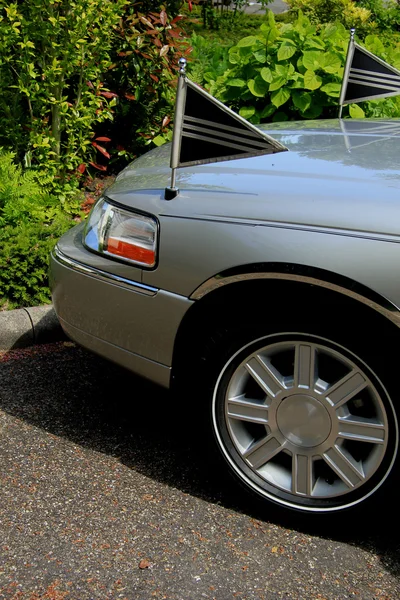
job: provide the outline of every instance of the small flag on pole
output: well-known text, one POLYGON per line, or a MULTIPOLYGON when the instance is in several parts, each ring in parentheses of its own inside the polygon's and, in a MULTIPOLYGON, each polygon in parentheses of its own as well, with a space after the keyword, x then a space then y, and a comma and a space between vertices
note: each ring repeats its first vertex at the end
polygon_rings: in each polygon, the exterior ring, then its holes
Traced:
POLYGON ((339 118, 341 117, 342 107, 346 104, 392 96, 400 94, 400 72, 395 68, 360 46, 354 40, 355 29, 351 29, 351 33, 339 103, 340 105, 340 111, 339 118))
POLYGON ((172 170, 171 187, 165 189, 165 199, 171 199, 177 195, 178 191, 175 185, 177 168, 187 166, 204 164, 279 152, 288 150, 284 146, 234 112, 187 78, 185 74, 186 60, 180 58, 180 65, 170 166, 172 170))

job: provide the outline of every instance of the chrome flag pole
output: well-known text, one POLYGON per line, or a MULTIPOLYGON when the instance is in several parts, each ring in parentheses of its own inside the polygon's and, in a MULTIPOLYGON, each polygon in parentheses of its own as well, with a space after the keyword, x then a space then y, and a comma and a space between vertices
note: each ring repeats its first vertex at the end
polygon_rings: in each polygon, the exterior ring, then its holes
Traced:
POLYGON ((180 190, 176 187, 176 171, 179 164, 180 149, 181 145, 183 120, 186 95, 186 70, 187 60, 184 58, 180 58, 178 62, 179 66, 179 74, 176 98, 175 114, 174 119, 174 125, 171 154, 170 165, 172 170, 171 177, 171 183, 170 187, 165 188, 165 200, 171 200, 177 196, 180 190))
POLYGON ((345 97, 348 83, 349 75, 353 57, 354 51, 354 41, 355 29, 351 27, 350 32, 350 37, 345 66, 339 103, 340 104, 339 115, 340 120, 342 116, 343 104, 345 97))

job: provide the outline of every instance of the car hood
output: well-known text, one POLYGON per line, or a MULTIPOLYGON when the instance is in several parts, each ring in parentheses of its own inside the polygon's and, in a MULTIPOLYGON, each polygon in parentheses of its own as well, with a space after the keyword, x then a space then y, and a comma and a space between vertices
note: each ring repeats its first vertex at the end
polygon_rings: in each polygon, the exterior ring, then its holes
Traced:
POLYGON ((164 201, 164 188, 169 185, 171 171, 169 167, 170 144, 160 147, 142 156, 121 172, 115 183, 107 192, 107 196, 121 204, 158 215, 219 220, 263 225, 298 226, 340 229, 394 236, 400 235, 400 227, 398 207, 400 187, 399 155, 400 151, 400 121, 361 120, 327 121, 269 124, 260 127, 288 148, 287 152, 178 169, 177 184, 181 193, 172 201, 164 201))

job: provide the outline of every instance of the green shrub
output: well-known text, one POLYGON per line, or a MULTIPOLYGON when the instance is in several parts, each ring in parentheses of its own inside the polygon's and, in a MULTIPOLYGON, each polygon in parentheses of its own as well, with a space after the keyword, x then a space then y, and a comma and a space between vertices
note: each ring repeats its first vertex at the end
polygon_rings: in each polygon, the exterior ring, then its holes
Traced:
POLYGON ((50 294, 48 286, 48 269, 50 252, 58 237, 64 233, 71 225, 71 221, 64 216, 47 226, 37 222, 29 223, 24 223, 19 226, 5 226, 0 231, 0 308, 6 309, 44 304, 50 302, 50 294))
POLYGON ((176 73, 176 63, 185 38, 178 26, 181 17, 176 16, 180 1, 172 0, 166 4, 170 15, 157 2, 146 0, 138 5, 126 0, 26 0, 22 1, 0 0, 0 118, 2 123, 0 145, 12 149, 27 166, 40 165, 53 175, 69 178, 74 171, 83 172, 88 166, 105 171, 111 155, 117 160, 131 157, 158 136, 160 143, 170 132, 165 115, 172 112, 173 88, 171 81, 176 73))
MULTIPOLYGON (((257 123, 269 120, 278 121, 309 118, 331 118, 338 116, 338 104, 349 38, 349 34, 341 23, 323 25, 318 28, 300 11, 298 18, 294 23, 276 24, 273 14, 269 12, 269 20, 261 26, 258 34, 245 37, 229 50, 229 65, 224 74, 211 81, 209 85, 211 93, 229 105, 250 121, 257 123)), ((344 117, 348 114, 353 117, 375 116, 377 111, 386 117, 400 115, 400 106, 396 99, 382 102, 364 102, 361 107, 354 105, 344 108, 344 117)), ((395 66, 400 66, 400 53, 397 47, 385 47, 376 36, 372 35, 365 39, 366 47, 395 66)))
POLYGON ((371 32, 376 26, 371 17, 371 11, 364 5, 357 6, 352 0, 288 0, 289 5, 292 10, 300 10, 309 18, 311 22, 318 25, 335 22, 339 22, 348 29, 355 27, 359 35, 371 32))
POLYGON ((72 185, 58 183, 49 176, 34 170, 24 170, 15 161, 15 154, 8 152, 0 152, 0 308, 10 308, 39 304, 49 300, 47 276, 49 252, 56 239, 75 223, 75 219, 81 219, 80 204, 83 198, 72 185))
POLYGON ((357 6, 367 9, 371 14, 371 19, 376 25, 377 30, 381 32, 386 32, 389 34, 393 32, 400 32, 400 4, 394 0, 357 0, 357 6))

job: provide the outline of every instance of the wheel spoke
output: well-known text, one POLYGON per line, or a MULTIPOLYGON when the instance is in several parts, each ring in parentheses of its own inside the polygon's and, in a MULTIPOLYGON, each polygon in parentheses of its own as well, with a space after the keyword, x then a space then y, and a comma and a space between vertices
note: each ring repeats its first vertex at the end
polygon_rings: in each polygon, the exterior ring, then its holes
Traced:
POLYGON ((378 444, 383 444, 385 440, 385 428, 383 424, 359 417, 350 416, 352 417, 339 418, 339 437, 356 441, 373 443, 378 444))
POLYGON ((268 462, 284 448, 278 439, 272 435, 269 435, 251 446, 243 455, 254 469, 258 469, 268 462))
POLYGON ((331 448, 323 454, 323 457, 326 462, 331 468, 349 488, 353 488, 362 481, 365 477, 361 467, 357 462, 342 449, 341 450, 336 446, 331 448))
POLYGON ((282 377, 278 371, 269 363, 264 360, 258 355, 250 359, 245 365, 247 370, 254 379, 268 395, 274 397, 285 389, 282 377))
POLYGON ((268 424, 268 407, 254 401, 244 399, 242 395, 236 398, 230 398, 228 401, 228 417, 253 423, 268 424))
POLYGON ((368 384, 366 379, 359 371, 351 371, 338 382, 329 388, 326 393, 327 400, 336 408, 338 408, 353 398, 358 393, 364 389, 368 384))
POLYGON ((292 492, 299 495, 304 495, 311 496, 313 485, 313 466, 312 457, 299 454, 294 454, 292 464, 292 492))
POLYGON ((314 387, 316 372, 315 348, 308 344, 300 344, 296 346, 295 353, 294 376, 294 383, 295 387, 309 389, 314 387))

